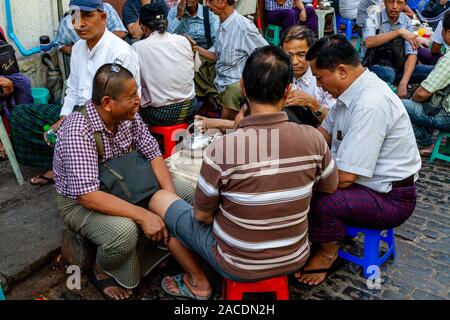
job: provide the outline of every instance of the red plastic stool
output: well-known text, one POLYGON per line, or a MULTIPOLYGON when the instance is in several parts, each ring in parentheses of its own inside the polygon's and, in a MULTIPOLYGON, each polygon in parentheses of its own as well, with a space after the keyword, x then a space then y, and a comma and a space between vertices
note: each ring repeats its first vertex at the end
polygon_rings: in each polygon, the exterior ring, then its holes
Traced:
POLYGON ((289 300, 289 293, 288 280, 287 276, 278 276, 280 277, 271 278, 263 280, 256 282, 238 282, 224 278, 223 283, 223 300, 242 300, 244 293, 257 292, 276 292, 276 300, 289 300))
POLYGON ((164 151, 163 158, 165 159, 172 155, 176 145, 178 143, 176 135, 181 132, 188 128, 188 124, 186 123, 170 126, 155 126, 148 128, 152 134, 159 134, 163 136, 163 141, 164 151))

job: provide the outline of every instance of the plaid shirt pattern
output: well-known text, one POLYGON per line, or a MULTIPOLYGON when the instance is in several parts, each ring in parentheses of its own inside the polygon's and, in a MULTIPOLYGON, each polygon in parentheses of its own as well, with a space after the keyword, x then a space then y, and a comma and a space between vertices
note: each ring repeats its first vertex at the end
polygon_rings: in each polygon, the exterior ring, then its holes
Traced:
MULTIPOLYGON (((441 57, 435 67, 425 80, 420 84, 424 89, 431 93, 434 93, 450 85, 450 50, 442 57, 441 57)), ((450 112, 449 107, 444 107, 447 112, 450 112)))
POLYGON ((100 187, 97 146, 95 142, 94 133, 100 131, 104 146, 104 161, 127 154, 132 146, 150 161, 162 155, 157 142, 151 135, 147 127, 137 113, 134 121, 121 121, 118 126, 118 131, 115 135, 105 127, 92 102, 90 101, 86 104, 89 121, 80 112, 74 112, 65 120, 57 134, 58 138, 55 148, 53 167, 56 185, 56 191, 61 195, 74 199, 78 196, 97 191, 100 187))
MULTIPOLYGON (((56 34, 54 38, 53 42, 59 49, 66 45, 74 44, 80 39, 73 27, 72 22, 71 16, 72 15, 68 14, 63 17, 60 23, 56 34)), ((114 8, 110 4, 104 3, 104 8, 107 15, 107 29, 112 32, 121 31, 128 32, 124 25, 120 17, 114 8)))
POLYGON ((274 11, 281 10, 292 9, 293 7, 293 0, 288 0, 281 6, 277 4, 275 0, 265 0, 265 9, 268 11, 274 11))

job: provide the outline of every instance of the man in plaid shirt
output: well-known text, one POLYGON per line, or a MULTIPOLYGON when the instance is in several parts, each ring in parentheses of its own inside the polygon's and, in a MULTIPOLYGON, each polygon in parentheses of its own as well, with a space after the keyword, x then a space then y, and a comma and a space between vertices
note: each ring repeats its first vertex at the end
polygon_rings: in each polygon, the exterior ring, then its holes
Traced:
MULTIPOLYGON (((94 133, 100 131, 103 143, 105 161, 128 153, 131 146, 149 161, 161 189, 175 192, 175 188, 156 141, 151 135, 138 113, 140 102, 136 82, 131 72, 119 65, 105 64, 96 72, 93 83, 93 98, 86 103, 87 118, 79 112, 73 112, 63 123, 58 133, 58 140, 55 148, 53 165, 58 196, 57 201, 59 210, 69 228, 97 245, 97 255, 91 279, 105 298, 118 300, 129 298, 140 279, 148 273, 154 265, 150 259, 154 258, 149 250, 157 250, 153 247, 155 242, 168 239, 168 232, 162 219, 148 209, 149 197, 135 205, 127 202, 113 195, 100 190, 98 154, 94 133)), ((164 257, 169 255, 164 251, 164 257)))

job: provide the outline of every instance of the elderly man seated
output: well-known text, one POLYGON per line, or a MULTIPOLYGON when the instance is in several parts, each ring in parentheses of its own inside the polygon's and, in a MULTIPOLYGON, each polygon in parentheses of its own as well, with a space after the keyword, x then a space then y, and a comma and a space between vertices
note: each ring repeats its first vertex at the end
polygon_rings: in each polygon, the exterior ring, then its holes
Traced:
MULTIPOLYGON (((416 138, 422 155, 430 155, 434 147, 433 140, 433 133, 435 129, 450 132, 450 51, 446 51, 448 52, 439 60, 434 69, 412 96, 410 100, 402 100, 405 106, 412 122, 416 138), (433 95, 441 96, 443 98, 438 105, 433 105, 433 95)), ((442 22, 442 26, 445 44, 450 46, 450 12, 447 12, 442 22)))
POLYGON ((164 6, 156 2, 142 6, 140 10, 140 22, 143 27, 145 39, 133 44, 133 48, 138 54, 141 72, 142 92, 142 109, 140 113, 145 123, 154 126, 164 126, 177 124, 193 118, 198 109, 198 105, 195 96, 194 71, 194 53, 188 40, 184 37, 166 32, 167 22, 164 6))
POLYGON ((53 166, 55 176, 58 208, 66 223, 71 229, 97 245, 97 253, 94 268, 90 274, 91 280, 105 298, 119 300, 129 298, 142 277, 148 273, 153 257, 149 252, 157 241, 167 239, 168 233, 162 219, 149 210, 148 204, 153 193, 160 188, 168 191, 176 192, 169 172, 156 142, 138 114, 140 102, 137 84, 131 72, 124 67, 116 64, 104 64, 96 73, 93 81, 92 100, 87 102, 85 106, 69 115, 58 130, 58 139, 55 149, 53 166), (122 192, 118 192, 113 183, 122 186, 122 192), (119 183, 115 179, 118 171, 121 176, 119 183), (115 166, 109 161, 116 160, 115 166), (119 167, 119 159, 123 163, 119 167))
POLYGON ((208 0, 205 3, 212 12, 219 16, 221 22, 217 33, 215 45, 207 50, 198 45, 194 46, 194 50, 199 52, 201 56, 215 63, 215 68, 203 68, 195 74, 196 90, 197 96, 204 97, 210 95, 218 98, 219 102, 222 107, 221 116, 224 119, 233 120, 239 111, 241 106, 245 102, 240 89, 239 83, 245 63, 248 57, 256 48, 269 44, 261 35, 253 22, 239 14, 234 8, 235 0, 208 0))
POLYGON ((406 97, 408 84, 417 84, 424 80, 432 70, 432 66, 417 64, 417 53, 418 43, 412 28, 411 19, 402 12, 406 6, 406 0, 384 0, 385 8, 381 12, 369 15, 363 29, 363 51, 367 48, 364 64, 368 67, 383 80, 388 83, 394 85, 398 84, 397 91, 398 96, 402 98, 406 97))
MULTIPOLYGON (((290 94, 286 101, 283 111, 287 113, 289 121, 316 127, 321 123, 335 103, 335 101, 330 94, 317 85, 317 81, 311 70, 309 61, 305 58, 308 51, 315 41, 314 35, 312 31, 304 26, 293 26, 284 33, 281 40, 283 50, 290 56, 293 69, 292 89, 290 94)), ((198 115, 196 118, 198 126, 201 131, 205 131, 209 129, 219 129, 224 132, 235 127, 235 121, 203 117, 198 115)), ((241 109, 241 116, 246 111, 241 109)))

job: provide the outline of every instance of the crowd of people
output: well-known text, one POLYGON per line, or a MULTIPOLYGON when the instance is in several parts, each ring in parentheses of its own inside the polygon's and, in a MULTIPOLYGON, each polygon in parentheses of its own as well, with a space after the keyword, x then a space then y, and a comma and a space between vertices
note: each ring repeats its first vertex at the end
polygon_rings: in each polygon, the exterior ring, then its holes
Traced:
POLYGON ((266 21, 284 28, 280 47, 269 46, 253 22, 235 11, 235 0, 178 0, 128 0, 123 9, 123 21, 113 7, 100 0, 71 0, 69 12, 61 21, 55 40, 60 50, 70 57, 70 73, 63 105, 32 104, 31 84, 20 77, 0 77, 1 103, 14 93, 10 118, 14 148, 20 163, 41 168, 46 171, 30 180, 40 186, 55 183, 58 208, 67 226, 98 246, 91 279, 106 299, 128 299, 149 270, 148 256, 143 248, 164 244, 186 272, 162 279, 161 287, 168 295, 203 300, 211 298, 212 289, 198 255, 223 277, 244 282, 292 273, 302 284, 315 285, 321 284, 336 264, 339 241, 343 239, 347 225, 382 230, 398 227, 412 215, 416 202, 416 184, 422 157, 432 151, 434 130, 450 131, 450 53, 444 51, 450 44, 450 13, 446 13, 435 31, 430 52, 422 52, 410 19, 411 11, 404 0, 356 1, 358 7, 341 0, 341 11, 350 19, 356 19, 355 30, 361 34, 363 44, 360 53, 343 35, 332 35, 317 39, 317 18, 309 0, 265 0, 266 21), (148 126, 165 126, 194 121, 203 133, 217 128, 225 134, 212 143, 205 151, 196 189, 190 189, 172 177, 148 126), (221 111, 217 118, 208 117, 200 111, 207 105, 213 105, 221 111), (57 142, 53 147, 42 128, 49 124, 57 134, 57 142), (23 86, 26 93, 16 96, 23 86))

